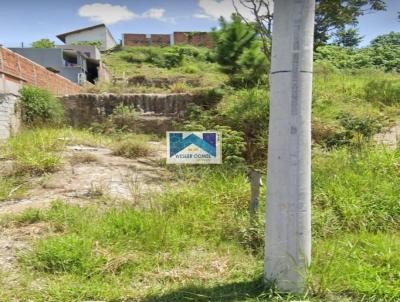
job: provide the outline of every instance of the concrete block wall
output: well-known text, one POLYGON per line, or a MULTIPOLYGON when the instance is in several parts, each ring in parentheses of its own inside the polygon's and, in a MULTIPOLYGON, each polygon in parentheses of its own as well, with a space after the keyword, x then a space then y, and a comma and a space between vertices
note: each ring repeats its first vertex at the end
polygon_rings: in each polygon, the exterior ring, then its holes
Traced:
POLYGON ((4 140, 17 133, 21 125, 21 112, 20 107, 18 103, 18 97, 13 94, 0 94, 0 140, 4 140))
POLYGON ((173 39, 174 43, 172 43, 171 35, 165 34, 152 34, 149 38, 144 34, 123 34, 124 45, 127 46, 168 46, 174 44, 187 44, 199 47, 203 47, 214 48, 214 42, 211 33, 207 32, 173 32, 173 39))
POLYGON ((81 87, 65 78, 60 76, 55 73, 48 70, 44 67, 31 61, 28 59, 4 47, 0 47, 0 92, 6 93, 11 91, 6 90, 6 82, 11 83, 19 84, 20 86, 25 85, 30 85, 42 88, 48 89, 56 95, 74 94, 81 92, 81 87))

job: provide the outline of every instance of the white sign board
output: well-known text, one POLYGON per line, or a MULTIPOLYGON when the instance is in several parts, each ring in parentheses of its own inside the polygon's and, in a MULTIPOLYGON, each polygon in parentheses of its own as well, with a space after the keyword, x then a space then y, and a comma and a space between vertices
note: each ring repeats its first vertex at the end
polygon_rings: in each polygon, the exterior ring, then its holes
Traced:
POLYGON ((221 150, 222 140, 220 132, 210 131, 198 132, 178 131, 173 132, 167 132, 167 164, 222 164, 222 154, 221 150))

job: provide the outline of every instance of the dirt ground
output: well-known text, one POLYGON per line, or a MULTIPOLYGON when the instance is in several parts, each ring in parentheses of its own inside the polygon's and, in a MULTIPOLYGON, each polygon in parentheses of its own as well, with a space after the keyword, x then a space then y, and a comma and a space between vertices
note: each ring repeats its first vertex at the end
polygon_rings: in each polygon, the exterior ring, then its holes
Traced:
POLYGON ((31 189, 27 193, 27 198, 20 200, 8 200, 0 203, 0 215, 20 212, 28 208, 40 208, 48 206, 51 202, 58 199, 73 203, 87 203, 90 197, 106 196, 112 199, 120 199, 135 202, 143 193, 156 192, 162 190, 162 185, 168 178, 168 172, 160 167, 158 163, 164 155, 165 148, 161 143, 151 142, 157 151, 150 157, 133 159, 129 159, 113 155, 111 149, 82 146, 69 146, 68 151, 63 154, 65 163, 62 169, 55 173, 31 179, 31 189), (89 162, 74 162, 74 158, 78 153, 83 158, 90 158, 89 162))
MULTIPOLYGON (((0 203, 0 216, 4 214, 16 214, 28 208, 44 208, 49 206, 51 202, 58 199, 68 203, 81 204, 89 204, 94 201, 93 197, 99 197, 103 196, 116 201, 120 200, 133 203, 137 203, 139 199, 143 194, 162 191, 165 181, 169 179, 169 174, 167 170, 160 167, 159 162, 164 156, 165 146, 157 142, 151 142, 155 150, 152 156, 144 158, 129 159, 113 155, 111 149, 82 146, 69 146, 63 157, 65 163, 62 169, 52 174, 31 179, 30 189, 27 193, 27 198, 20 200, 9 200, 0 203), (82 158, 90 158, 87 162, 74 161, 75 157, 82 158)), ((12 279, 12 275, 19 270, 17 259, 17 253, 29 249, 30 242, 44 234, 48 233, 48 227, 42 223, 28 225, 20 225, 0 226, 0 276, 6 274, 12 279)))

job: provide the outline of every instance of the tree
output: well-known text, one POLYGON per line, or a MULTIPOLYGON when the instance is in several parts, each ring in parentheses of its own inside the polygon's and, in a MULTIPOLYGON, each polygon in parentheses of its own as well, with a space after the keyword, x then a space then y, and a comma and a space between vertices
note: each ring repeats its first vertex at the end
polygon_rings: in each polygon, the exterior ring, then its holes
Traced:
POLYGON ((45 38, 34 42, 31 44, 33 48, 54 48, 55 46, 55 42, 50 40, 50 39, 45 38))
POLYGON ((269 58, 271 53, 272 22, 273 17, 272 10, 273 4, 273 0, 238 0, 237 4, 235 0, 231 0, 235 8, 236 12, 242 19, 245 23, 254 27, 257 33, 261 37, 263 44, 263 50, 265 55, 269 58), (239 5, 249 10, 252 14, 253 20, 246 19, 240 12, 239 5))
POLYGON ((331 37, 332 32, 335 30, 339 30, 344 29, 346 25, 357 25, 359 17, 369 12, 385 10, 386 6, 384 0, 316 0, 316 14, 315 18, 314 43, 314 48, 326 44, 331 37))
POLYGON ((335 44, 340 45, 338 46, 353 48, 358 46, 361 42, 363 38, 362 35, 361 37, 357 28, 350 28, 348 29, 339 29, 335 34, 335 44))
MULTIPOLYGON (((344 29, 346 25, 350 25, 354 26, 358 24, 358 18, 363 15, 375 11, 381 11, 386 9, 385 0, 316 0, 316 10, 314 36, 314 48, 327 44, 333 33, 338 30, 344 29)), ((252 21, 258 25, 254 28, 258 31, 256 32, 263 38, 265 46, 269 44, 271 39, 271 26, 273 17, 272 10, 272 0, 232 0, 238 13, 239 13, 238 4, 250 10, 253 16, 252 21)), ((239 14, 248 23, 250 21, 239 14)))
POLYGON ((375 38, 375 39, 371 41, 371 46, 376 46, 374 47, 381 46, 400 46, 400 32, 391 32, 388 34, 380 35, 375 38))
POLYGON ((237 14, 233 14, 231 18, 231 22, 227 22, 224 18, 220 18, 220 29, 213 32, 216 48, 216 60, 221 66, 221 70, 225 73, 230 76, 231 83, 236 86, 253 86, 258 84, 267 73, 268 69, 268 59, 262 51, 262 43, 260 39, 257 35, 256 29, 251 25, 244 23, 241 18, 237 14))

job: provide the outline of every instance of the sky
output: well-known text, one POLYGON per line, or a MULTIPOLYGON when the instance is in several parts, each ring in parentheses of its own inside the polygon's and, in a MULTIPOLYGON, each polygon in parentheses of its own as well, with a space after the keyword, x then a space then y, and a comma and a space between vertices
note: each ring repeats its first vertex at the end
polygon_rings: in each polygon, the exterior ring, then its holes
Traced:
MULTIPOLYGON (((21 46, 22 41, 27 48, 34 41, 43 38, 48 38, 62 44, 57 40, 56 35, 100 23, 106 23, 117 41, 122 39, 122 33, 163 33, 170 34, 175 31, 208 31, 212 28, 218 26, 218 20, 219 16, 229 17, 234 10, 231 0, 106 0, 102 1, 76 0, 16 0, 10 1, 0 0, 0 44, 11 47, 21 46)), ((400 0, 386 0, 387 6, 387 11, 365 15, 360 18, 359 29, 364 39, 361 46, 368 45, 369 41, 378 35, 394 31, 400 31, 400 23, 397 18, 397 14, 400 10, 400 0)))

